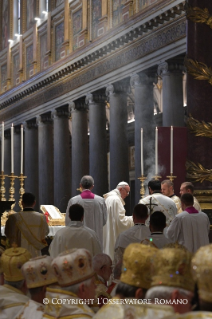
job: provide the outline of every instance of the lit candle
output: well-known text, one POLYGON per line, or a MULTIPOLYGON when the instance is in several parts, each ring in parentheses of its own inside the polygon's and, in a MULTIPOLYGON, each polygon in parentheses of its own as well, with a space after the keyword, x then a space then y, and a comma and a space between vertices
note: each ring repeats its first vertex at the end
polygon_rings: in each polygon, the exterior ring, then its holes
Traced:
POLYGON ((23 174, 23 125, 21 125, 21 152, 20 167, 20 174, 23 174))
POLYGON ((156 126, 155 133, 155 174, 157 177, 158 173, 158 129, 156 126))
POLYGON ((173 126, 171 126, 170 137, 170 173, 173 174, 173 126))
POLYGON ((143 160, 143 128, 141 128, 141 175, 143 176, 144 171, 143 160))
POLYGON ((12 123, 11 130, 11 173, 14 173, 14 128, 12 123))
POLYGON ((4 122, 2 122, 2 129, 1 144, 1 172, 4 172, 4 122))

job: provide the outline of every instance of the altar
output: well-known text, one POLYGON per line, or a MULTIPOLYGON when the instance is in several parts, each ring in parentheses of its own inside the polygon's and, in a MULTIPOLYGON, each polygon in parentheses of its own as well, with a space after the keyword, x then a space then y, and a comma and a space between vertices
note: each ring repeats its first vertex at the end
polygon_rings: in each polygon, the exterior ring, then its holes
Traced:
MULTIPOLYGON (((54 237, 57 231, 66 226, 49 226, 49 232, 47 236, 48 237, 54 237)), ((5 226, 1 226, 1 236, 5 236, 5 226)))

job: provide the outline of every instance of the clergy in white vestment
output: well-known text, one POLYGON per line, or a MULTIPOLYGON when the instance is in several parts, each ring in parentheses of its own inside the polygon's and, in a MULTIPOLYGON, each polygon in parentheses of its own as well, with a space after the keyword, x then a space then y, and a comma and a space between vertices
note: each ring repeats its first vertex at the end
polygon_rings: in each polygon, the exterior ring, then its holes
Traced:
POLYGON ((20 247, 14 247, 6 250, 2 253, 1 260, 1 266, 3 271, 4 277, 4 285, 0 285, 0 319, 15 319, 17 314, 22 310, 25 305, 29 300, 29 297, 25 294, 27 294, 27 290, 24 278, 21 271, 21 266, 31 258, 31 254, 25 249, 20 247))
POLYGON ((149 228, 151 232, 151 234, 146 238, 158 248, 160 249, 173 242, 170 239, 166 238, 163 232, 166 226, 166 217, 162 212, 158 211, 157 211, 150 215, 150 223, 149 228))
MULTIPOLYGON (((148 207, 149 215, 156 211, 160 211, 164 213, 166 217, 166 221, 167 225, 168 226, 174 218, 177 213, 177 208, 175 204, 171 199, 166 196, 161 194, 161 182, 156 180, 150 180, 148 184, 149 194, 151 194, 147 196, 140 200, 139 203, 146 205, 148 207)), ((147 225, 149 222, 149 217, 146 222, 147 225)))
POLYGON ((210 222, 208 216, 204 212, 198 211, 193 207, 194 200, 192 194, 186 193, 181 196, 181 204, 183 212, 177 215, 170 225, 167 230, 167 234, 168 238, 174 242, 177 242, 182 245, 186 247, 190 252, 194 253, 202 246, 208 245, 209 243, 210 222))
POLYGON ((51 287, 51 285, 57 283, 57 279, 53 270, 51 264, 53 260, 50 256, 41 256, 31 259, 23 265, 21 269, 30 295, 31 299, 17 315, 17 319, 22 318, 39 319, 43 318, 44 310, 44 306, 43 301, 45 297, 47 287, 51 287))
POLYGON ((45 239, 49 232, 49 228, 46 220, 46 216, 33 210, 36 202, 34 194, 28 193, 24 193, 22 199, 23 212, 22 211, 9 215, 8 219, 5 226, 5 233, 11 245, 15 242, 17 245, 26 249, 31 253, 32 257, 36 257, 41 255, 41 249, 47 246, 45 239))
POLYGON ((146 291, 150 288, 151 280, 151 260, 159 249, 137 243, 132 243, 125 250, 123 258, 123 264, 121 277, 116 289, 116 296, 112 299, 110 304, 103 306, 93 318, 102 319, 109 318, 124 319, 128 318, 143 319, 163 318, 174 313, 172 306, 154 305, 151 302, 146 300, 145 295, 146 291), (125 299, 126 303, 120 303, 125 299))
POLYGON ((115 189, 104 195, 105 203, 106 203, 108 215, 107 222, 103 229, 103 252, 110 256, 113 261, 114 257, 114 249, 115 243, 117 238, 120 233, 126 230, 134 225, 133 221, 132 216, 125 216, 125 211, 124 206, 125 204, 124 199, 129 195, 130 189, 129 185, 125 182, 120 182, 115 189))
POLYGON ((150 286, 145 296, 146 299, 150 299, 156 303, 161 303, 165 305, 171 305, 175 313, 180 313, 182 314, 191 311, 192 307, 192 301, 194 294, 194 288, 195 284, 192 275, 191 262, 192 254, 184 247, 178 244, 171 244, 172 246, 168 248, 158 249, 156 254, 151 260, 151 264, 150 268, 152 269, 151 278, 152 280, 150 286), (177 302, 182 301, 184 302, 177 302))
POLYGON ((150 235, 150 230, 148 229, 150 228, 145 225, 146 220, 148 217, 148 210, 146 206, 142 204, 138 204, 134 207, 132 216, 133 218, 134 226, 121 233, 117 238, 115 245, 114 260, 114 264, 116 265, 121 259, 122 261, 124 251, 127 246, 131 243, 139 243, 144 239, 150 235))
POLYGON ((84 217, 83 224, 89 228, 94 230, 98 237, 103 249, 103 227, 107 220, 107 211, 104 199, 101 197, 91 192, 94 186, 94 181, 92 176, 87 175, 83 176, 80 182, 80 187, 82 191, 81 194, 74 197, 69 200, 66 212, 65 222, 66 226, 70 225, 69 212, 69 207, 74 204, 79 204, 84 207, 84 217))
POLYGON ((181 206, 181 201, 179 197, 175 195, 174 190, 174 185, 172 181, 168 180, 163 180, 161 183, 161 190, 162 194, 169 197, 169 198, 173 200, 176 205, 177 209, 177 213, 180 213, 182 211, 181 206))
POLYGON ((83 319, 88 318, 92 318, 94 314, 87 304, 92 303, 95 296, 95 273, 92 267, 92 258, 89 252, 85 249, 71 249, 62 253, 53 260, 52 265, 54 271, 58 281, 58 285, 47 289, 45 301, 44 318, 52 319, 56 318, 58 319, 62 318, 71 319, 79 318, 83 319))
MULTIPOLYGON (((196 197, 193 195, 194 191, 194 185, 190 182, 183 182, 181 185, 180 190, 180 194, 181 196, 186 193, 192 194, 193 196, 194 202, 193 206, 197 211, 201 211, 201 207, 196 197)), ((180 214, 183 210, 181 207, 180 214)))
POLYGON ((77 204, 73 204, 73 205, 69 207, 69 216, 71 220, 70 224, 59 230, 55 235, 53 240, 50 245, 49 251, 51 258, 55 258, 62 252, 68 249, 75 248, 84 248, 90 251, 91 255, 94 256, 97 254, 102 252, 101 247, 99 241, 95 232, 91 230, 87 230, 87 227, 85 228, 82 223, 84 215, 84 209, 81 205, 77 204))

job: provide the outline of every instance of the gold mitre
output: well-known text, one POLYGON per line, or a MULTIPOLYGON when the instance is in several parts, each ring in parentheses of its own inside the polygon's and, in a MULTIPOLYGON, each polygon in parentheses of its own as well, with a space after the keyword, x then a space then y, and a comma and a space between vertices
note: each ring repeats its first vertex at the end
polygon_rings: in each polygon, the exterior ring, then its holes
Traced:
POLYGON ((152 276, 152 280, 151 287, 163 285, 161 286, 178 287, 190 291, 194 291, 194 281, 192 277, 191 268, 191 262, 192 254, 188 251, 184 249, 180 248, 165 248, 158 250, 154 260, 153 259, 152 276))
POLYGON ((150 268, 151 264, 151 260, 156 253, 158 249, 151 246, 143 245, 138 243, 134 243, 127 246, 124 253, 123 257, 123 261, 122 272, 120 280, 122 282, 133 286, 148 289, 150 288, 151 280, 151 272, 150 268))
POLYGON ((185 252, 189 252, 188 251, 186 247, 182 245, 177 242, 173 243, 170 243, 164 246, 166 247, 163 248, 175 248, 184 250, 185 252))
POLYGON ((19 281, 24 279, 21 270, 22 265, 26 262, 31 258, 31 254, 30 253, 27 249, 20 247, 13 247, 6 250, 2 253, 1 260, 1 264, 3 271, 5 280, 8 281, 19 281))
POLYGON ((44 286, 52 284, 57 282, 57 279, 54 272, 52 267, 51 264, 53 260, 50 256, 41 256, 31 259, 23 265, 21 269, 27 285, 27 288, 35 288, 44 286))
POLYGON ((84 281, 88 279, 94 277, 95 273, 92 267, 92 258, 89 251, 85 249, 78 249, 74 248, 63 252, 60 254, 53 260, 52 265, 53 268, 59 284, 62 288, 63 287, 71 286, 84 281))
POLYGON ((212 274, 212 244, 209 245, 201 247, 201 248, 197 251, 192 259, 192 270, 194 278, 194 279, 197 283, 198 287, 199 298, 207 302, 212 302, 212 280, 211 282, 212 274))

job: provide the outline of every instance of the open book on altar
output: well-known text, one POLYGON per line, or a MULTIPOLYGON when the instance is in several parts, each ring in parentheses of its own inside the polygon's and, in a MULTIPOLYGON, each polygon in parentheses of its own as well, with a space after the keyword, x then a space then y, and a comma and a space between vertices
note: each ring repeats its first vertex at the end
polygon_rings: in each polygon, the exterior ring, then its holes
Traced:
POLYGON ((40 208, 43 213, 43 214, 47 216, 47 220, 49 224, 50 225, 54 226, 55 225, 65 225, 65 218, 64 214, 61 213, 58 208, 52 205, 41 205, 40 208))

